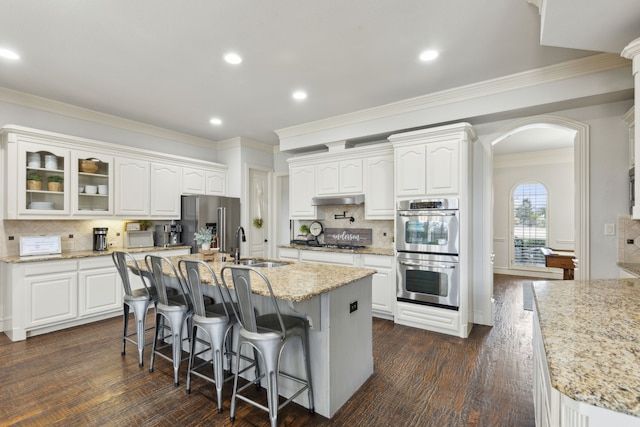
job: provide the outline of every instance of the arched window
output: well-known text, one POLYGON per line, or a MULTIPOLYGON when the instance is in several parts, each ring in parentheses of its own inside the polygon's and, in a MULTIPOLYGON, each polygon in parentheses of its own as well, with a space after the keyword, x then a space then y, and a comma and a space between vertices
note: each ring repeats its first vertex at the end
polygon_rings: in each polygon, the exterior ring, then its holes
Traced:
POLYGON ((547 190, 544 185, 538 182, 532 181, 519 184, 514 190, 512 195, 513 223, 513 247, 512 266, 545 267, 545 260, 539 248, 547 246, 547 190))

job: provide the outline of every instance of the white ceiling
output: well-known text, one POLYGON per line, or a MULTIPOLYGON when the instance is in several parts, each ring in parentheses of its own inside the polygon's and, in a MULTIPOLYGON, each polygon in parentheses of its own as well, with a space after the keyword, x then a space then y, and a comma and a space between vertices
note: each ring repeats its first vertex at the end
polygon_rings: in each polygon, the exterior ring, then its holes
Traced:
MULTIPOLYGON (((187 2, 160 0, 0 0, 3 22, 0 26, 0 46, 17 50, 22 59, 14 63, 0 58, 0 86, 212 140, 222 140, 239 136, 274 145, 278 143, 274 130, 587 56, 593 51, 541 46, 539 9, 523 0, 401 0, 267 0, 191 0, 187 2), (432 63, 419 63, 418 54, 429 47, 440 51, 440 57, 432 63), (237 51, 245 60, 238 66, 227 65, 221 58, 228 51, 237 51), (290 94, 296 89, 305 89, 310 96, 304 101, 294 101, 290 94), (213 127, 208 120, 216 115, 223 120, 223 126, 213 127)), ((570 31, 572 37, 606 38, 607 34, 592 35, 586 22, 580 32, 570 31)), ((545 29, 557 28, 559 22, 545 15, 545 29)), ((576 0, 547 0, 553 3, 575 4, 576 0)), ((631 6, 638 0, 612 0, 631 6)), ((611 0, 603 3, 613 9, 611 0)))

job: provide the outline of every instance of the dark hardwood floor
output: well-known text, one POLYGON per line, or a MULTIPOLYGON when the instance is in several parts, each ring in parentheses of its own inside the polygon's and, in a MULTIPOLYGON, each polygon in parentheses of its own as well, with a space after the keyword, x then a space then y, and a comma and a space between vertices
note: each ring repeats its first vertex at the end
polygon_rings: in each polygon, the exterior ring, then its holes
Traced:
MULTIPOLYGON (((495 275, 496 318, 494 327, 475 325, 469 338, 463 339, 397 325, 389 321, 374 319, 373 328, 375 373, 331 420, 318 415, 311 415, 301 406, 289 405, 280 412, 279 426, 533 426, 531 329, 532 313, 522 309, 521 278, 495 275)), ((269 426, 267 413, 239 401, 235 423, 229 421, 230 382, 226 384, 224 413, 217 414, 213 386, 196 377, 193 381, 191 394, 185 394, 184 362, 181 369, 182 377, 180 387, 173 388, 172 370, 168 362, 158 358, 154 373, 150 374, 146 366, 138 369, 136 350, 129 344, 127 356, 120 356, 121 317, 31 338, 13 344, 4 334, 0 334, 0 426, 269 426)))

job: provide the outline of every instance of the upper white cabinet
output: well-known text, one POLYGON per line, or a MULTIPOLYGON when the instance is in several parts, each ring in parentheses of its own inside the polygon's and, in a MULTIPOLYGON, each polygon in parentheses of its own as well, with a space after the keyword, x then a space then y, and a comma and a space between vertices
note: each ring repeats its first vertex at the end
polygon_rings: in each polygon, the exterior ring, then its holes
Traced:
POLYGON ((395 177, 396 197, 411 196, 421 196, 426 194, 426 177, 425 173, 426 147, 423 145, 413 145, 405 147, 400 147, 395 150, 395 177))
POLYGON ((365 219, 393 219, 393 149, 389 143, 381 143, 362 147, 348 148, 326 152, 293 157, 289 159, 290 213, 291 219, 318 219, 316 207, 311 205, 311 198, 318 196, 331 196, 365 194, 365 219))
POLYGON ((305 166, 290 166, 290 177, 289 181, 290 197, 290 217, 293 219, 316 219, 317 213, 316 207, 311 205, 311 200, 314 196, 315 184, 315 165, 307 165, 305 166))
POLYGON ((152 163, 150 170, 150 215, 153 217, 174 218, 179 219, 181 215, 181 200, 182 180, 183 176, 182 172, 182 168, 174 165, 157 163, 152 163))
POLYGON ((116 214, 137 218, 149 216, 150 212, 150 162, 126 158, 116 158, 115 162, 117 179, 116 182, 116 214))
POLYGON ((449 141, 430 143, 426 145, 426 195, 458 194, 460 190, 459 181, 460 181, 459 174, 460 167, 459 148, 460 142, 456 140, 449 141))
POLYGON ((365 219, 384 219, 393 220, 395 212, 394 207, 394 159, 392 153, 369 157, 365 159, 365 219))
POLYGON ((462 183, 469 178, 466 168, 462 169, 462 163, 466 163, 462 155, 462 147, 467 147, 469 142, 475 140, 475 133, 469 124, 458 124, 391 135, 388 140, 394 145, 395 159, 395 186, 396 198, 441 196, 446 195, 458 196, 469 189, 461 188, 462 183))
POLYGON ((316 165, 316 195, 320 196, 327 195, 352 194, 359 194, 363 192, 363 176, 362 159, 353 159, 336 162, 327 162, 316 165))
POLYGON ((114 160, 112 156, 100 153, 79 151, 72 151, 72 183, 71 188, 72 214, 79 216, 99 216, 114 213, 114 201, 112 195, 114 191, 114 160))
POLYGON ((16 126, 9 125, 2 128, 0 134, 2 138, 2 166, 4 171, 2 209, 4 219, 83 219, 114 216, 142 219, 180 219, 180 197, 182 193, 199 194, 226 195, 226 166, 210 162, 157 153, 93 140, 16 126))

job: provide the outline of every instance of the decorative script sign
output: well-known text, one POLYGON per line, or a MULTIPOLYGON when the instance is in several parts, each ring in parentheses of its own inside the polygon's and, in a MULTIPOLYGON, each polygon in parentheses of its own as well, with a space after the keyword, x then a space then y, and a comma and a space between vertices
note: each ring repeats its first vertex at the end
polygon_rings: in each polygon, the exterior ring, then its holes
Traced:
POLYGON ((372 244, 372 229, 352 228, 326 228, 324 231, 324 244, 360 245, 364 246, 372 244))

